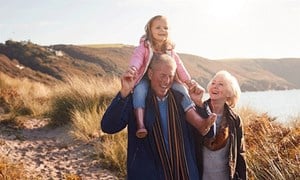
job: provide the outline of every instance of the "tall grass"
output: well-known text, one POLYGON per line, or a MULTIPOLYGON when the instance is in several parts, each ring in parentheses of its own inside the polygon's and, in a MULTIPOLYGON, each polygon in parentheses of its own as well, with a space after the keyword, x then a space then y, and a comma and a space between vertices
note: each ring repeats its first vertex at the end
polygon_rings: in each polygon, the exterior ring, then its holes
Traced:
POLYGON ((95 148, 97 153, 97 155, 101 160, 103 168, 104 167, 111 170, 117 174, 120 178, 124 178, 126 176, 126 172, 127 146, 127 134, 126 129, 125 129, 120 132, 116 134, 110 135, 105 135, 101 136, 101 141, 95 144, 95 148))
POLYGON ((25 78, 21 79, 15 79, 8 76, 0 72, 0 102, 2 106, 6 106, 6 111, 11 113, 12 116, 23 115, 27 115, 40 116, 47 112, 49 107, 49 100, 51 97, 51 89, 47 86, 43 84, 37 82, 33 82, 25 78))
POLYGON ((294 121, 294 126, 286 126, 273 120, 276 120, 265 113, 261 114, 256 113, 250 109, 243 109, 239 111, 244 121, 246 145, 246 153, 248 168, 248 174, 251 179, 275 179, 282 180, 299 178, 300 166, 300 126, 299 128, 300 118, 294 121))
MULTIPOLYGON (((62 125, 66 124, 70 125, 69 133, 76 139, 87 141, 93 138, 101 136, 100 125, 100 119, 108 104, 120 88, 119 79, 115 78, 77 77, 76 76, 70 77, 63 84, 63 82, 51 87, 44 86, 38 83, 32 82, 27 79, 14 79, 0 73, 0 108, 7 106, 7 111, 1 113, 12 114, 12 120, 18 116, 24 115, 37 116, 44 116, 51 117, 52 125, 62 125), (27 109, 29 113, 25 114, 20 113, 20 108, 27 109)), ((25 169, 19 168, 20 171, 15 170, 16 164, 13 164, 7 160, 1 160, 0 163, 2 164, 0 174, 7 179, 17 179, 15 174, 19 174, 22 177, 25 169)), ((109 164, 109 161, 104 161, 104 163, 109 164)), ((121 143, 125 145, 127 143, 121 143)), ((114 167, 113 165, 108 167, 114 167)), ((96 150, 100 152, 97 148, 96 150)))
POLYGON ((9 160, 4 156, 0 154, 0 179, 3 180, 10 180, 25 179, 23 180, 29 179, 25 177, 25 171, 24 166, 20 163, 16 163, 12 162, 9 160))
POLYGON ((72 126, 71 134, 72 134, 77 138, 83 140, 87 140, 92 137, 99 136, 100 123, 101 115, 100 113, 101 109, 106 108, 106 104, 111 101, 112 97, 116 94, 120 86, 119 80, 116 77, 107 79, 102 78, 90 77, 78 77, 69 77, 66 81, 66 83, 59 84, 55 87, 54 94, 51 100, 52 101, 50 110, 48 115, 51 117, 53 125, 61 125, 68 124, 72 126))

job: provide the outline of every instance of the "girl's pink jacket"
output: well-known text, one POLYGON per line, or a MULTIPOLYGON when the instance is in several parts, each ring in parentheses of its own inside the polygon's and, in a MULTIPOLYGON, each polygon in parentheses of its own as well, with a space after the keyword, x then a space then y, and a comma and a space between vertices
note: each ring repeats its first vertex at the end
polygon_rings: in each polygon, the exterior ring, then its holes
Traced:
MULTIPOLYGON (((142 78, 146 72, 150 63, 151 59, 153 55, 153 51, 149 42, 147 40, 146 42, 148 45, 148 47, 145 46, 145 42, 144 38, 141 38, 139 46, 135 48, 134 52, 130 60, 130 62, 129 67, 130 67, 134 66, 137 70, 137 76, 135 82, 136 85, 142 78)), ((186 81, 191 79, 191 77, 184 66, 183 63, 178 55, 174 50, 171 50, 167 53, 169 54, 173 57, 176 62, 177 66, 177 70, 176 71, 178 78, 181 82, 186 82, 186 81)))

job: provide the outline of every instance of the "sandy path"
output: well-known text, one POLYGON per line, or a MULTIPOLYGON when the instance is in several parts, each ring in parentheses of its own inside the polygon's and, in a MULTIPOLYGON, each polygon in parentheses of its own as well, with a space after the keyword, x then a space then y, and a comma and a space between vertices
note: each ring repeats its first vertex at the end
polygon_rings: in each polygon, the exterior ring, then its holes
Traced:
POLYGON ((93 147, 93 143, 71 142, 66 139, 66 131, 62 128, 51 129, 51 128, 45 126, 47 120, 31 119, 23 124, 25 128, 17 129, 1 125, 0 126, 0 154, 5 155, 14 162, 21 162, 28 172, 28 176, 40 179, 50 179, 65 179, 66 174, 71 174, 79 176, 82 180, 91 179, 95 180, 99 179, 108 180, 114 180, 118 178, 108 171, 101 168, 101 165, 98 160, 94 160, 92 157, 94 149, 93 147))

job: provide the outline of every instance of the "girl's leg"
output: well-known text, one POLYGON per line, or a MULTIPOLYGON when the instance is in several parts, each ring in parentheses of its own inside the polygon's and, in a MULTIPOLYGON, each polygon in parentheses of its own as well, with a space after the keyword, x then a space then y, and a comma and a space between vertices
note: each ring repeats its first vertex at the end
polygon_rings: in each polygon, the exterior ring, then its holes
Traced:
POLYGON ((174 81, 173 86, 172 84, 172 89, 176 90, 182 93, 183 95, 183 99, 181 103, 181 105, 183 108, 185 112, 190 108, 195 106, 194 102, 191 99, 188 92, 187 88, 182 84, 178 82, 174 81))
POLYGON ((149 85, 149 83, 147 79, 143 78, 136 86, 134 89, 133 98, 134 114, 135 112, 137 129, 136 135, 138 138, 142 138, 146 137, 148 133, 145 127, 144 122, 144 116, 145 100, 146 98, 149 85))

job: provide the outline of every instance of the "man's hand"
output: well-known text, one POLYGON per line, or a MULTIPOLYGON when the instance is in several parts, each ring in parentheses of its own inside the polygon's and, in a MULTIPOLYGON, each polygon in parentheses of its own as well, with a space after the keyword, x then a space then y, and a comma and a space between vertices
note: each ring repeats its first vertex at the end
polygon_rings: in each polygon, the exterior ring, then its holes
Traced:
POLYGON ((131 67, 129 68, 125 71, 121 77, 121 86, 122 86, 120 91, 121 95, 123 98, 128 96, 133 90, 135 83, 136 74, 137 72, 135 68, 133 67, 131 67))
POLYGON ((191 98, 194 102, 196 105, 201 106, 202 106, 203 101, 202 103, 203 94, 205 93, 205 89, 199 85, 196 81, 192 80, 191 80, 188 86, 189 86, 189 94, 191 98))

